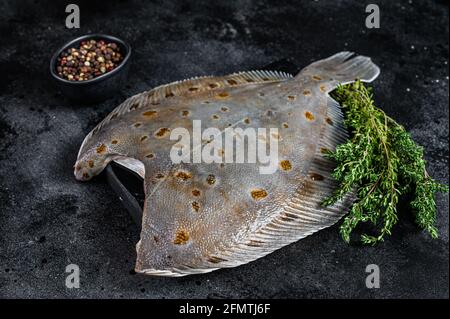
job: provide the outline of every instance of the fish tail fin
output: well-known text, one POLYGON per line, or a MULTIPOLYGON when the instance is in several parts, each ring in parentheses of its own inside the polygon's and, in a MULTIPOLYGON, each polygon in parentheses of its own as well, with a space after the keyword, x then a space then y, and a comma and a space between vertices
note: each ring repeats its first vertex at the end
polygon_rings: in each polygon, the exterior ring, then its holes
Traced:
POLYGON ((352 52, 344 51, 322 60, 320 60, 311 64, 302 70, 296 77, 297 78, 303 79, 307 77, 322 84, 327 84, 327 91, 331 91, 333 89, 339 84, 346 84, 354 82, 356 80, 360 80, 364 82, 372 82, 379 75, 380 71, 379 67, 371 61, 369 57, 358 55, 352 52))

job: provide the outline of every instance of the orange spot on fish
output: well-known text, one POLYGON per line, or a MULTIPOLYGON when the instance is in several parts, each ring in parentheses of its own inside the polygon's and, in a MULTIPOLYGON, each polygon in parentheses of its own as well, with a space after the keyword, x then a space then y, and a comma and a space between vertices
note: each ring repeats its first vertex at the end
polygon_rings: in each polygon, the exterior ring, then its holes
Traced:
POLYGON ((315 117, 314 116, 311 112, 307 111, 305 113, 305 117, 310 121, 314 120, 315 117))
POLYGON ((157 115, 157 111, 151 110, 149 111, 147 111, 143 113, 143 116, 148 117, 155 117, 157 115))
POLYGON ((211 174, 207 176, 206 180, 207 184, 212 185, 214 185, 216 182, 216 177, 213 175, 211 174))
POLYGON ((182 180, 187 180, 191 178, 192 178, 192 174, 188 173, 190 172, 183 171, 179 171, 175 173, 175 177, 176 177, 182 180))
POLYGON ((229 97, 229 93, 225 92, 222 92, 218 94, 217 97, 221 99, 224 99, 229 97))
POLYGON ((264 199, 269 194, 263 189, 254 189, 256 190, 252 190, 251 193, 252 198, 257 201, 264 199))
POLYGON ((200 207, 199 203, 195 201, 191 203, 193 209, 197 212, 199 211, 200 207))
POLYGON ((99 154, 101 154, 105 152, 106 150, 106 145, 102 144, 96 148, 96 152, 99 154))
POLYGON ((168 128, 160 128, 157 132, 156 130, 155 136, 159 138, 165 137, 170 131, 170 129, 168 128))
POLYGON ((289 160, 283 160, 280 162, 280 166, 283 170, 288 171, 286 170, 291 170, 292 168, 292 166, 289 160))
POLYGON ((173 242, 173 243, 177 245, 181 245, 186 244, 189 239, 189 237, 188 233, 184 230, 178 230, 176 233, 175 238, 173 242))

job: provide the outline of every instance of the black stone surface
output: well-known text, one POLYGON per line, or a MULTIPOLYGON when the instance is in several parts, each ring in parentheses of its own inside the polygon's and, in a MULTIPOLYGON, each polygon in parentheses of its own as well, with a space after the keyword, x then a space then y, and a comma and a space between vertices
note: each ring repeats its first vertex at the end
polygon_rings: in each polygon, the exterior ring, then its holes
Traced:
POLYGON ((448 130, 449 126, 448 75, 448 1, 376 1, 381 11, 381 29, 365 29, 365 3, 360 1, 178 1, 71 1, 79 4, 81 9, 81 29, 65 29, 65 1, 0 1, 0 297, 69 298, 93 297, 104 298, 217 298, 234 297, 303 298, 350 297, 365 298, 448 297, 448 195, 437 195, 439 239, 435 240, 416 228, 407 206, 401 204, 401 218, 391 238, 373 248, 345 244, 338 235, 338 226, 331 227, 247 265, 203 275, 175 279, 148 277, 134 274, 135 246, 140 232, 102 176, 89 183, 79 183, 74 179, 72 169, 80 144, 87 133, 117 105, 127 97, 160 84, 200 75, 223 74, 253 69, 281 59, 289 59, 301 68, 313 61, 343 50, 350 50, 372 57, 383 72, 373 84, 378 103, 386 112, 405 126, 425 149, 430 174, 440 181, 448 184, 448 130), (72 104, 56 91, 49 76, 48 63, 53 51, 69 39, 89 32, 100 32, 118 36, 130 42, 134 50, 130 77, 122 92, 99 105, 72 104), (71 263, 79 265, 81 272, 81 288, 68 290, 65 285, 65 266, 71 263), (366 264, 378 264, 381 272, 381 289, 365 288, 366 264))

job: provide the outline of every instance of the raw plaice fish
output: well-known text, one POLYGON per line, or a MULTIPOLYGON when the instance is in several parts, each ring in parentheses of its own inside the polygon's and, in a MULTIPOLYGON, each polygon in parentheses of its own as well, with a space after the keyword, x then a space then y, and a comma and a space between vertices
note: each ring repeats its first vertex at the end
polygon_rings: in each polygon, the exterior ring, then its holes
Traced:
POLYGON ((250 71, 219 77, 205 77, 167 84, 129 98, 112 112, 87 135, 80 149, 75 167, 75 177, 80 180, 88 180, 102 171, 109 162, 113 160, 137 172, 143 177, 146 197, 143 214, 141 237, 137 245, 136 271, 152 275, 177 276, 207 272, 226 267, 234 267, 252 261, 335 223, 344 215, 351 204, 352 198, 348 197, 333 206, 324 208, 319 204, 337 186, 330 175, 335 165, 322 154, 326 149, 332 150, 346 139, 347 134, 342 125, 343 119, 339 105, 327 95, 338 85, 352 82, 356 79, 372 81, 379 75, 379 69, 369 58, 346 52, 342 52, 311 64, 294 77, 284 73, 273 71, 250 71), (202 127, 216 127, 223 133, 227 127, 240 128, 277 128, 279 167, 273 174, 261 174, 259 163, 173 163, 169 153, 176 142, 168 137, 176 128, 185 128, 191 133, 193 129, 193 120, 201 120, 202 127))

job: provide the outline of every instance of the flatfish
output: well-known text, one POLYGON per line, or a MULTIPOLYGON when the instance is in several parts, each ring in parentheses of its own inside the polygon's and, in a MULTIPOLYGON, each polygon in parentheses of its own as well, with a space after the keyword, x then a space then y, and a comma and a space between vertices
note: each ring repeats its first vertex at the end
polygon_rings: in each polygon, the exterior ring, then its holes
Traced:
POLYGON ((217 77, 202 77, 166 84, 131 97, 116 108, 86 136, 81 146, 75 166, 75 177, 85 182, 100 173, 109 162, 114 161, 140 174, 144 181, 145 199, 140 239, 136 246, 137 251, 136 272, 164 276, 179 276, 209 272, 217 269, 238 266, 255 260, 337 222, 345 214, 352 203, 352 195, 330 207, 319 205, 337 186, 330 175, 335 165, 323 155, 346 140, 347 135, 340 106, 327 94, 339 85, 359 80, 370 82, 378 76, 380 70, 369 58, 348 52, 342 52, 307 66, 295 76, 275 71, 252 71, 217 77), (233 156, 225 160, 226 156, 236 150, 238 143, 222 145, 215 143, 233 128, 235 140, 260 143, 272 149, 271 141, 277 144, 276 163, 270 162, 266 167, 260 157, 253 161, 238 162, 233 156), (213 161, 200 158, 202 153, 195 149, 193 139, 200 123, 202 128, 214 128, 215 135, 208 139, 202 135, 199 141, 200 149, 209 146, 213 153, 213 161), (185 153, 183 160, 174 160, 174 154, 185 153), (260 129, 266 129, 265 134, 260 134, 260 129))

